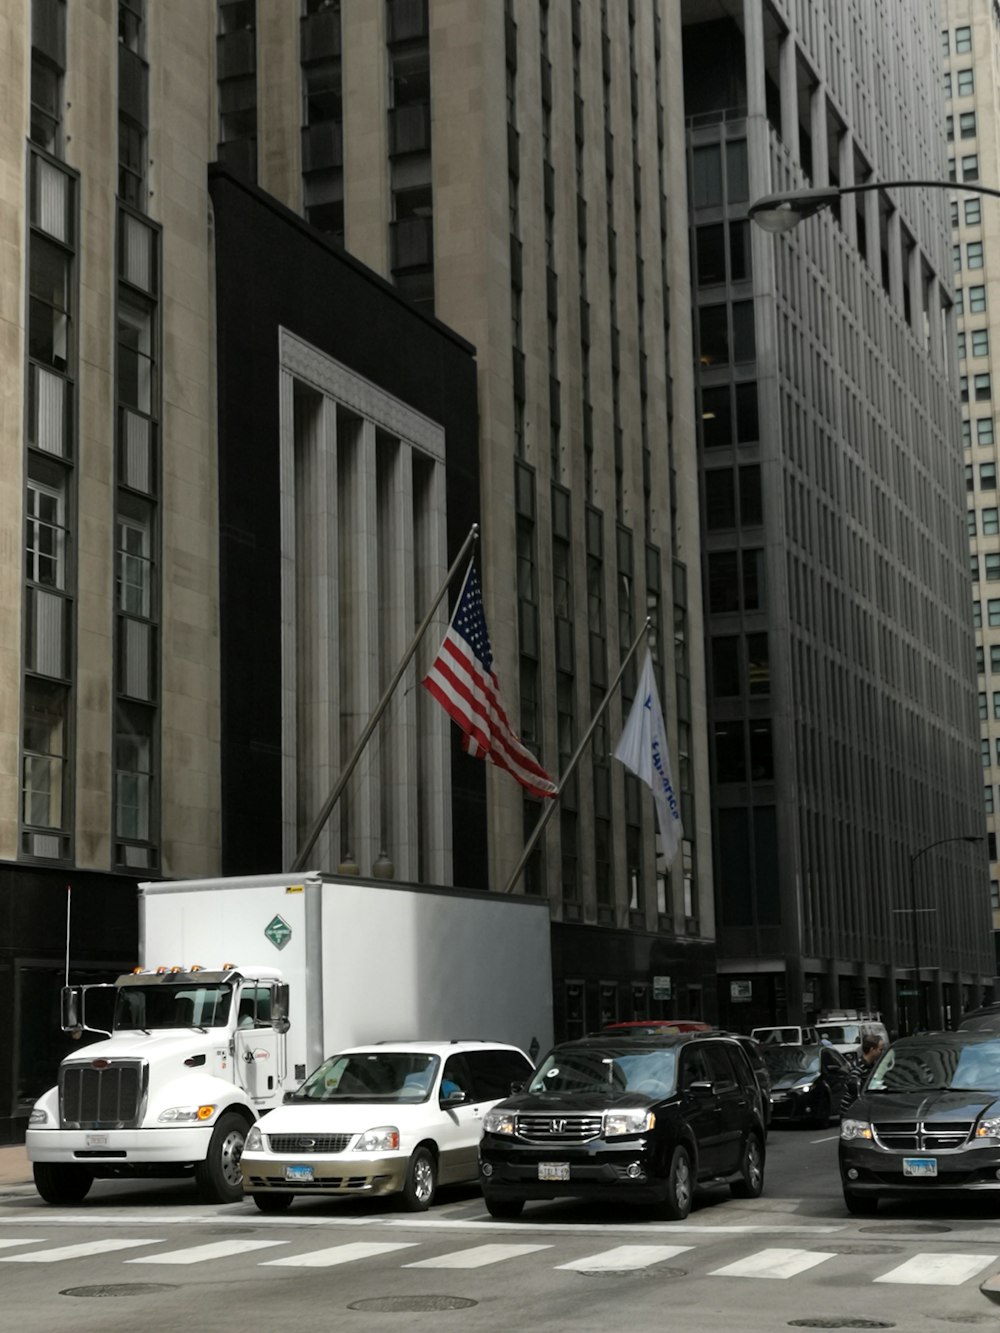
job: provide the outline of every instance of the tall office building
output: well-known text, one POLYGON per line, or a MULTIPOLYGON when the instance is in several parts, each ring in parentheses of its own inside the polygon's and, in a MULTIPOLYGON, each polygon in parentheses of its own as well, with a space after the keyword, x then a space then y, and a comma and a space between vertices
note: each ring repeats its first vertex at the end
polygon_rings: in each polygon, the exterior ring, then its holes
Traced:
MULTIPOLYGON (((722 1014, 733 1025, 848 1005, 881 1008, 891 1026, 946 1022, 979 998, 992 973, 969 590, 947 190, 883 188, 854 194, 782 236, 769 236, 748 222, 748 203, 769 192, 903 179, 947 181, 937 10, 916 0, 887 4, 776 0, 690 0, 682 5, 708 634, 722 1014)), ((978 411, 993 432, 990 377, 984 373, 978 411)))
POLYGON ((1000 144, 997 119, 997 90, 1000 85, 1000 6, 996 0, 946 0, 942 7, 943 88, 950 177, 957 187, 950 201, 957 343, 962 403, 962 422, 979 694, 980 740, 990 864, 990 898, 993 917, 996 970, 1000 974, 1000 867, 996 850, 1000 808, 1000 500, 997 488, 998 446, 997 396, 1000 391, 1000 200, 960 191, 961 182, 976 182, 995 190, 1000 188, 1000 144))

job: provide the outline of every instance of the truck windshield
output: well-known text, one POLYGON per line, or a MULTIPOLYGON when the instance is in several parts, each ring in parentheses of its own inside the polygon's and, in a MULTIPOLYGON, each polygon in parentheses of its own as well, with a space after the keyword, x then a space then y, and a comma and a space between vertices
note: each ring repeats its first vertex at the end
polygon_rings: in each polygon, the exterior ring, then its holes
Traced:
POLYGON ((229 985, 193 985, 189 983, 182 985, 121 986, 116 997, 114 1030, 143 1030, 225 1026, 228 1020, 232 989, 229 985))
POLYGON ((312 1073, 289 1099, 297 1101, 414 1103, 426 1101, 431 1095, 440 1061, 437 1056, 402 1052, 379 1051, 337 1055, 327 1060, 312 1073))
POLYGON ((675 1091, 675 1054, 673 1050, 647 1051, 610 1051, 604 1046, 598 1049, 555 1050, 545 1060, 531 1080, 528 1091, 532 1093, 585 1093, 629 1092, 661 1098, 669 1096, 675 1091))

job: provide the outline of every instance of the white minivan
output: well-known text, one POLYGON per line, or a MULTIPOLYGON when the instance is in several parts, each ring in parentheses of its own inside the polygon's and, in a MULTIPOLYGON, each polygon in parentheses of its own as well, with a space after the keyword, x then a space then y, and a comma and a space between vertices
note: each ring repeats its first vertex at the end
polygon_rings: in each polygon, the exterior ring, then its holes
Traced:
POLYGON ((469 1183, 478 1181, 478 1147, 485 1113, 531 1077, 533 1065, 520 1049, 495 1042, 458 1041, 388 1042, 348 1049, 329 1058, 277 1107, 249 1129, 240 1166, 245 1190, 263 1213, 281 1212, 290 1206, 296 1194, 324 1197, 398 1194, 405 1210, 422 1211, 430 1207, 439 1184, 469 1183))

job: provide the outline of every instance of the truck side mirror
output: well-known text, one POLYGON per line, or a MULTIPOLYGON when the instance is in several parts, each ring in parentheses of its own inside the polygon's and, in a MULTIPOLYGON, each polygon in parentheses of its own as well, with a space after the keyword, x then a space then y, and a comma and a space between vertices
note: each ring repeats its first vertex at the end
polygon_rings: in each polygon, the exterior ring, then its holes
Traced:
POLYGON ((70 1032, 79 1032, 83 1026, 82 1017, 82 996, 80 988, 71 986, 64 986, 61 990, 61 1026, 63 1031, 70 1032))
POLYGON ((280 1034, 286 1034, 290 1028, 289 1011, 289 985, 285 983, 279 983, 274 986, 271 1007, 271 1013, 272 1025, 275 1031, 280 1034))

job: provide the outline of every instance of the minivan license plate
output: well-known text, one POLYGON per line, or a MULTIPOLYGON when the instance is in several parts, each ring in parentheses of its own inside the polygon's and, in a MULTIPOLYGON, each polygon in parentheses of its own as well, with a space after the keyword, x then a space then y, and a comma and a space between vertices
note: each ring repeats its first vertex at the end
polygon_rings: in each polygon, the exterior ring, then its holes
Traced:
POLYGON ((314 1179, 314 1168, 310 1165, 287 1165, 285 1168, 285 1181, 297 1181, 312 1182, 314 1179))
POLYGON ((549 1163, 543 1162, 538 1164, 538 1180, 543 1181, 568 1181, 570 1177, 569 1163, 549 1163))
POLYGON ((911 1177, 937 1177, 937 1162, 935 1158, 903 1158, 903 1175, 911 1177))

